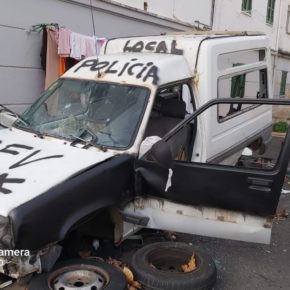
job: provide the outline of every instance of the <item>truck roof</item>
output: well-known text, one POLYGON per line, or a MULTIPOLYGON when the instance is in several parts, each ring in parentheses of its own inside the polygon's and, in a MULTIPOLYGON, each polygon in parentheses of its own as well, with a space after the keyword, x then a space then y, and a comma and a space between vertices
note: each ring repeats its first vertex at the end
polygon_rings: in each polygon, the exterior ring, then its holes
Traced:
POLYGON ((154 53, 143 54, 131 53, 129 54, 123 53, 107 55, 102 55, 97 58, 95 57, 85 59, 69 70, 61 77, 65 78, 69 78, 121 83, 151 87, 159 86, 163 84, 172 82, 177 80, 176 76, 180 79, 187 79, 193 77, 193 71, 189 66, 185 58, 181 55, 158 54, 154 53))
POLYGON ((135 37, 112 39, 108 41, 102 51, 102 54, 109 55, 123 53, 129 54, 132 53, 137 53, 145 55, 147 53, 155 53, 159 55, 163 54, 176 55, 182 55, 188 61, 190 68, 194 69, 199 51, 201 47, 204 43, 213 45, 218 44, 232 44, 236 43, 237 48, 246 43, 247 49, 250 49, 268 46, 267 37, 261 33, 257 32, 231 32, 227 31, 219 32, 182 32, 178 34, 163 35, 155 36, 135 37))
POLYGON ((213 36, 211 37, 218 36, 256 36, 265 35, 265 33, 260 31, 224 31, 226 30, 220 31, 213 31, 215 30, 203 31, 191 30, 189 31, 169 32, 164 35, 190 35, 195 36, 193 35, 206 36, 213 36))
POLYGON ((222 45, 224 53, 227 47, 231 51, 235 50, 267 48, 267 36, 260 33, 226 32, 218 32, 205 33, 192 33, 177 35, 169 35, 138 37, 122 38, 109 40, 104 47, 100 56, 84 60, 64 74, 63 77, 103 81, 145 86, 159 86, 168 83, 193 77, 197 71, 197 65, 199 57, 199 53, 201 49, 205 52, 204 59, 209 58, 212 52, 215 51, 217 46, 222 45))

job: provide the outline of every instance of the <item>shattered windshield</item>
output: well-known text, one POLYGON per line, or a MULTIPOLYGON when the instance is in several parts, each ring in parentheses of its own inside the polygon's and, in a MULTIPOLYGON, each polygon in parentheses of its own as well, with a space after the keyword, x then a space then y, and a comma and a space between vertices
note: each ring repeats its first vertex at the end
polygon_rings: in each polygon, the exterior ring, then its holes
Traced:
POLYGON ((64 79, 60 79, 48 88, 37 102, 33 105, 23 114, 22 118, 24 122, 17 121, 14 126, 42 134, 68 139, 72 141, 83 141, 91 144, 110 147, 125 148, 129 147, 135 136, 145 108, 150 91, 146 88, 133 86, 82 80, 64 79))

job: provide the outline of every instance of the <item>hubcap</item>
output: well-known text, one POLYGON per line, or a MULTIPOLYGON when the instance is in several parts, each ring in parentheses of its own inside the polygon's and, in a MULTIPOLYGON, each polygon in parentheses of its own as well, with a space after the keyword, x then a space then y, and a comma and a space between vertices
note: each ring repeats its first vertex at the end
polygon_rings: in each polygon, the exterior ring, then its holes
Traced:
POLYGON ((61 269, 54 272, 49 280, 50 288, 54 290, 101 290, 108 282, 102 270, 90 265, 81 265, 79 266, 73 266, 65 267, 61 269))

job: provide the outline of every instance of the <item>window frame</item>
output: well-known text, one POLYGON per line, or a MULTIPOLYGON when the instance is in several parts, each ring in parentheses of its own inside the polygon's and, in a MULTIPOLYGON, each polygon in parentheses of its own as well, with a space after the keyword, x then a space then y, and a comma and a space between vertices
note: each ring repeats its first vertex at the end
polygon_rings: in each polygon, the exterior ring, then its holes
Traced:
POLYGON ((286 33, 289 34, 290 34, 290 5, 288 5, 287 15, 286 24, 286 33))
POLYGON ((276 3, 275 0, 268 0, 267 5, 266 22, 267 24, 272 25, 273 25, 274 19, 275 3, 276 3))
POLYGON ((247 14, 250 15, 252 14, 252 0, 242 0, 242 4, 241 9, 242 12, 247 14))
MULTIPOLYGON (((219 95, 219 84, 220 80, 224 79, 231 78, 231 93, 233 92, 233 88, 232 87, 234 78, 241 77, 241 81, 245 81, 244 85, 245 85, 242 89, 243 96, 237 99, 243 98, 242 99, 245 97, 244 94, 246 83, 246 75, 253 72, 257 71, 259 72, 260 80, 260 85, 262 80, 261 78, 263 77, 262 73, 264 70, 265 74, 264 78, 264 84, 266 92, 266 93, 265 97, 261 97, 257 96, 256 99, 262 98, 267 99, 269 98, 268 85, 268 72, 266 67, 262 66, 254 69, 241 71, 232 75, 224 75, 219 77, 217 81, 217 97, 220 98, 224 98, 219 95)), ((239 110, 219 119, 219 110, 217 106, 217 119, 218 123, 222 123, 227 121, 251 110, 256 108, 256 105, 251 105, 251 106, 244 108, 239 108, 239 110)), ((238 97, 236 97, 232 97, 228 99, 234 99, 238 97)), ((240 64, 236 64, 233 66, 237 66, 240 64)))
POLYGON ((281 96, 285 96, 286 92, 286 88, 287 80, 288 71, 281 71, 282 74, 281 75, 280 90, 279 95, 281 96))

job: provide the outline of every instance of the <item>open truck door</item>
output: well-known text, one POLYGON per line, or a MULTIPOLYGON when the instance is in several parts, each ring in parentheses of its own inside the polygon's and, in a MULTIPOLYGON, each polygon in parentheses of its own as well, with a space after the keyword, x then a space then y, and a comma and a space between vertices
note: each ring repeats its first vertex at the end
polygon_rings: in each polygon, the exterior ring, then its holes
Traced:
POLYGON ((290 100, 240 99, 217 99, 209 102, 200 108, 174 128, 159 141, 138 161, 136 169, 137 179, 137 189, 140 196, 136 201, 125 208, 125 214, 148 218, 146 227, 202 235, 263 243, 270 243, 272 222, 277 208, 290 156, 290 139, 289 130, 276 158, 271 159, 262 157, 257 151, 245 162, 243 154, 235 166, 220 164, 192 162, 192 157, 188 160, 176 160, 172 155, 170 142, 178 132, 187 126, 194 123, 199 126, 200 116, 204 113, 216 114, 219 110, 214 108, 237 105, 243 106, 243 110, 239 110, 238 114, 246 113, 261 106, 282 105, 290 105, 290 100))

